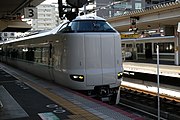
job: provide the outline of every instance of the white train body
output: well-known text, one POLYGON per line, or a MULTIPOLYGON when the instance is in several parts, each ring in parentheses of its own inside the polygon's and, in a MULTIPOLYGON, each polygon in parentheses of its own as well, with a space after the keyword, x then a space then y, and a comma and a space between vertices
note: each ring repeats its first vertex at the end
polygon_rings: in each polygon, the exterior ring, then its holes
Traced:
POLYGON ((36 35, 18 39, 13 41, 9 41, 5 42, 0 45, 1 51, 1 60, 24 70, 46 79, 50 80, 67 87, 77 90, 93 90, 97 87, 106 87, 109 89, 119 87, 122 77, 123 68, 122 65, 121 47, 121 43, 119 35, 104 19, 97 17, 90 17, 84 16, 82 17, 78 17, 71 22, 64 23, 54 30, 46 33, 36 35), (92 31, 91 27, 97 28, 101 28, 95 24, 103 24, 106 30, 96 30, 92 31), (79 26, 80 27, 87 30, 78 30, 79 26), (88 24, 92 25, 94 26, 88 26, 88 24))

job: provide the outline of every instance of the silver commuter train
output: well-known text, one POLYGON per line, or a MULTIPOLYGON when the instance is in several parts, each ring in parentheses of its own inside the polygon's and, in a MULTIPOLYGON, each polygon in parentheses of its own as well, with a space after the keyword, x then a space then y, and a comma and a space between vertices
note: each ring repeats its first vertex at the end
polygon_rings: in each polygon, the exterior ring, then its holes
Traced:
POLYGON ((118 32, 114 29, 102 18, 95 16, 79 16, 71 22, 66 22, 60 25, 52 31, 44 33, 34 35, 10 41, 6 41, 0 44, 1 61, 2 61, 36 75, 45 79, 53 81, 59 84, 70 88, 76 90, 93 90, 101 92, 109 93, 113 91, 114 89, 119 87, 122 79, 123 68, 122 66, 121 43, 120 37, 118 32))

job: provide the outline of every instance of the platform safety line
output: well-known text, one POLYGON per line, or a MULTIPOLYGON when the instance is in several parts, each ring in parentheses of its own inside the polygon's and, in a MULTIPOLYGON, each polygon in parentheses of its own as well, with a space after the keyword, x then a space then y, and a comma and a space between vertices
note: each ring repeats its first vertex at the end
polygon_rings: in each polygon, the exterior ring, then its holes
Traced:
POLYGON ((102 120, 101 118, 80 107, 67 100, 52 92, 47 89, 42 87, 39 85, 38 85, 34 82, 30 81, 25 78, 21 76, 17 73, 14 71, 10 70, 8 68, 4 67, 6 68, 4 69, 7 73, 8 73, 15 77, 19 80, 25 83, 37 91, 53 101, 59 105, 63 107, 69 111, 73 114, 75 114, 74 116, 72 115, 68 116, 73 119, 73 117, 76 118, 84 118, 84 120, 102 120), (5 70, 6 69, 8 69, 8 70, 5 70))

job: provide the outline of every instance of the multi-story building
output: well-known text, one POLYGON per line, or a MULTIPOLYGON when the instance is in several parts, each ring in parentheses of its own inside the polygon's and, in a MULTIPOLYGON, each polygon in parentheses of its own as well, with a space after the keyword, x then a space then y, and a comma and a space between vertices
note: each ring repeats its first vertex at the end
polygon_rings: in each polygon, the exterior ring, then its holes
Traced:
POLYGON ((49 4, 42 4, 38 6, 37 5, 38 13, 38 19, 33 19, 31 24, 32 28, 33 31, 42 30, 48 30, 53 28, 57 26, 59 22, 58 12, 54 9, 56 9, 55 5, 49 4))

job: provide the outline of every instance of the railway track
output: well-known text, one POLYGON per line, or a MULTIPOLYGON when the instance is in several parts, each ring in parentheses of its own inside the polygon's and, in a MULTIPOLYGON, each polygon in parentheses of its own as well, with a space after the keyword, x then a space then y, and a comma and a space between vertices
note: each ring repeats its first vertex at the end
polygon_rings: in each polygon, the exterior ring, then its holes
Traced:
MULTIPOLYGON (((150 119, 157 119, 157 112, 158 114, 157 108, 158 104, 157 97, 157 93, 149 91, 143 90, 140 88, 136 88, 125 85, 121 85, 120 97, 120 101, 117 107, 123 108, 128 111, 131 110, 131 112, 133 112, 143 116, 149 120, 150 119)), ((164 120, 175 120, 180 119, 180 98, 173 97, 168 95, 169 94, 160 94, 160 101, 161 119, 164 120)), ((111 97, 110 101, 105 101, 106 103, 111 104, 115 104, 116 96, 117 95, 115 95, 111 97)), ((100 100, 99 98, 95 98, 95 99, 99 99, 100 100)))
MULTIPOLYGON (((157 118, 157 103, 158 105, 157 98, 157 94, 152 92, 146 91, 139 89, 127 86, 121 86, 121 92, 120 101, 119 105, 122 106, 128 107, 128 108, 136 110, 148 115, 150 118, 155 119, 157 118)), ((179 98, 176 98, 165 95, 160 95, 160 103, 161 115, 161 119, 168 120, 175 120, 180 119, 180 102, 179 98)))

